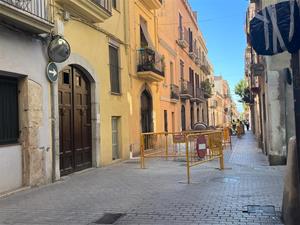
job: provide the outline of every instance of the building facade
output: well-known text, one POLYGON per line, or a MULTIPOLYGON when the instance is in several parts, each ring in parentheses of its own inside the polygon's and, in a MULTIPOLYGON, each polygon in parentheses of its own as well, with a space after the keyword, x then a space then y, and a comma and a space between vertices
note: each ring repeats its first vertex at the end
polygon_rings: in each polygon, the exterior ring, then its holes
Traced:
MULTIPOLYGON (((268 156, 271 165, 281 165, 286 163, 287 151, 288 143, 290 138, 295 135, 295 122, 294 115, 293 92, 292 85, 288 82, 289 72, 291 69, 291 55, 286 52, 272 56, 258 56, 252 47, 248 39, 248 44, 245 55, 246 67, 245 77, 248 82, 249 89, 251 92, 251 98, 249 103, 252 129, 258 139, 259 145, 268 156), (256 67, 263 67, 264 71, 258 71, 256 67)), ((275 4, 281 1, 266 1, 262 0, 255 3, 250 3, 249 8, 247 13, 246 30, 248 37, 249 37, 251 19, 255 16, 255 12, 271 4, 275 4)))
POLYGON ((113 0, 35 0, 23 2, 4 0, 0 0, 0 50, 5 53, 0 56, 0 105, 0 170, 4 171, 0 176, 0 193, 11 191, 26 186, 36 186, 56 181, 63 176, 92 167, 101 167, 130 158, 130 152, 139 154, 141 133, 166 131, 173 132, 192 129, 195 123, 200 122, 208 124, 213 118, 208 100, 212 96, 213 68, 207 57, 208 52, 204 39, 197 23, 197 15, 186 0, 164 0, 133 0, 129 1, 113 0), (56 62, 58 82, 51 82, 46 75, 47 66, 51 61, 48 52, 49 44, 62 37, 71 49, 70 57, 63 62, 56 62))
POLYGON ((227 81, 222 78, 224 77, 220 76, 215 76, 214 78, 214 82, 216 94, 216 99, 218 103, 218 120, 217 118, 218 123, 216 124, 219 128, 220 127, 230 126, 232 118, 231 112, 232 110, 232 102, 230 93, 230 89, 227 81))
POLYGON ((0 135, 0 193, 7 192, 17 189, 23 186, 34 186, 44 184, 50 181, 52 177, 51 156, 52 147, 51 142, 51 113, 50 94, 49 90, 50 86, 45 74, 45 70, 48 62, 47 53, 48 38, 41 35, 49 33, 54 26, 52 7, 48 6, 47 1, 37 1, 29 2, 25 5, 21 5, 14 2, 2 0, 0 4, 0 50, 1 54, 0 59, 0 124, 1 128, 0 135), (37 8, 35 2, 39 2, 41 7, 37 8))
MULTIPOLYGON (((197 13, 193 11, 188 2, 184 0, 166 0, 158 13, 159 19, 159 23, 158 28, 160 47, 166 54, 166 71, 169 76, 166 77, 165 83, 161 84, 162 93, 170 93, 174 111, 175 117, 175 121, 180 121, 180 124, 173 125, 180 130, 189 130, 193 129, 194 124, 198 122, 203 122, 208 124, 208 101, 209 95, 205 93, 202 87, 202 82, 209 78, 211 70, 207 57, 207 50, 205 42, 197 22, 197 13), (177 99, 172 99, 175 95, 177 99)), ((165 95, 161 100, 166 102, 165 95)), ((167 107, 169 103, 162 103, 167 107)), ((173 120, 171 115, 171 125, 173 120)))

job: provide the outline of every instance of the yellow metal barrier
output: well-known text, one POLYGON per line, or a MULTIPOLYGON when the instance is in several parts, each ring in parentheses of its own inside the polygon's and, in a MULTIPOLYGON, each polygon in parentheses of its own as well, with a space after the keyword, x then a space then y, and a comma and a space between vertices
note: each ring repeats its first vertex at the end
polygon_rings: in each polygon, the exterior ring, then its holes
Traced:
POLYGON ((231 149, 232 149, 232 145, 231 132, 229 127, 225 127, 223 130, 223 141, 225 148, 227 144, 229 144, 231 149))
POLYGON ((190 184, 190 168, 216 159, 220 159, 220 169, 224 171, 224 166, 223 143, 223 132, 219 130, 220 131, 211 131, 199 134, 193 134, 187 135, 186 140, 186 152, 187 170, 187 174, 188 184, 190 184), (200 141, 204 139, 204 142, 200 141), (199 151, 202 152, 200 155, 199 151))
POLYGON ((141 168, 145 169, 145 158, 164 158, 167 160, 170 158, 185 158, 185 140, 186 134, 181 132, 170 133, 164 132, 160 132, 162 133, 145 133, 141 134, 141 168))
POLYGON ((168 133, 164 132, 158 133, 147 133, 141 134, 141 159, 140 161, 142 170, 145 168, 145 158, 163 158, 167 160, 170 158, 177 159, 186 160, 187 166, 187 171, 188 183, 190 183, 190 168, 203 163, 217 159, 220 159, 220 169, 223 170, 224 168, 223 145, 223 130, 217 130, 215 131, 179 132, 175 133, 168 133))

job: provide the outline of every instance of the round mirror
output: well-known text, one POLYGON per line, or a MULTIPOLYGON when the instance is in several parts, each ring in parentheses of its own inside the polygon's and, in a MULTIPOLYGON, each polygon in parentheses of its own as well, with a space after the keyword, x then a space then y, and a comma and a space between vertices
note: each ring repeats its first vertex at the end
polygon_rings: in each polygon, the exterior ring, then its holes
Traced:
POLYGON ((59 36, 55 36, 48 46, 48 55, 51 61, 58 63, 61 63, 65 61, 69 58, 71 51, 70 45, 69 44, 66 40, 59 36))

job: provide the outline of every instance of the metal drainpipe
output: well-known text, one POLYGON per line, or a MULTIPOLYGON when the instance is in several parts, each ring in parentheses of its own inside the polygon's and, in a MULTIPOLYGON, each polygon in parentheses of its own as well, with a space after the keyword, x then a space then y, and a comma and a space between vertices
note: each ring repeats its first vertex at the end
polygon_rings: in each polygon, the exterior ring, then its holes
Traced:
POLYGON ((55 96, 56 98, 55 91, 55 87, 56 83, 52 83, 50 84, 51 88, 51 123, 52 141, 52 182, 54 182, 57 180, 56 173, 57 168, 56 161, 56 150, 57 152, 56 143, 56 105, 55 96))
POLYGON ((293 70, 293 79, 294 99, 294 105, 295 117, 296 133, 297 149, 298 169, 299 181, 300 179, 300 69, 299 60, 300 60, 299 56, 299 52, 293 54, 292 60, 293 70))

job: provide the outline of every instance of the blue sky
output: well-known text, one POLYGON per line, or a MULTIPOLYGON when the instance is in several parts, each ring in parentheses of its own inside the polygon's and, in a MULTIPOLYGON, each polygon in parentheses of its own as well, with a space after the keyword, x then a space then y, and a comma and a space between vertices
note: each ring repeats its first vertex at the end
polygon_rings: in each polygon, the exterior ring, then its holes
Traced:
MULTIPOLYGON (((224 79, 228 80, 234 100, 238 98, 234 94, 234 87, 237 82, 243 78, 244 74, 244 54, 246 43, 244 28, 246 15, 246 11, 248 4, 248 0, 233 0, 229 1, 225 0, 189 0, 190 3, 193 9, 198 12, 198 21, 202 32, 206 41, 209 53, 210 60, 214 66, 215 74, 218 75, 222 75, 224 79)), ((242 111, 242 107, 239 103, 239 111, 242 111)))

